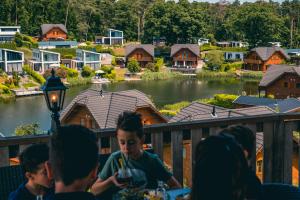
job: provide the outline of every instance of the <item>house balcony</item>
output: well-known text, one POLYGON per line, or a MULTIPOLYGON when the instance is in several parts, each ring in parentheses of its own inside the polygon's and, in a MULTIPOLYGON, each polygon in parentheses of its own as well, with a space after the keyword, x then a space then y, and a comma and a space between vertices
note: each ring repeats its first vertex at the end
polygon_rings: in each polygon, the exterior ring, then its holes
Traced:
POLYGON ((251 59, 244 59, 244 63, 247 64, 262 64, 262 61, 261 60, 251 59))

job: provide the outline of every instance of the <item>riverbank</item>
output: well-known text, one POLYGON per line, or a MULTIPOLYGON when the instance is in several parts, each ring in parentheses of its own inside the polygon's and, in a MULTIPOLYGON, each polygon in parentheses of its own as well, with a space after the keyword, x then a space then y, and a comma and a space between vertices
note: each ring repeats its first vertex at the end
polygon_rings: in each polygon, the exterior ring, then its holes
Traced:
POLYGON ((259 71, 237 71, 219 72, 212 71, 206 70, 200 71, 202 72, 197 73, 197 78, 234 78, 250 79, 261 80, 263 76, 263 73, 259 71))

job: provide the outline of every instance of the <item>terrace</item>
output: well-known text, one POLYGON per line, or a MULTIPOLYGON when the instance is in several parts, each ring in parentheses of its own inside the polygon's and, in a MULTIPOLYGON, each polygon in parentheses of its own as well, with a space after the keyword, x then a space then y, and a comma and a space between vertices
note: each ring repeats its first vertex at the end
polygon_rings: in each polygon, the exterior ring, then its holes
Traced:
MULTIPOLYGON (((258 124, 263 124, 263 136, 264 140, 263 149, 263 183, 279 183, 292 184, 292 164, 293 142, 293 132, 298 130, 298 126, 300 119, 300 114, 286 114, 276 113, 256 116, 234 117, 229 117, 220 119, 179 122, 146 126, 144 129, 146 133, 149 143, 151 143, 154 151, 164 161, 169 158, 164 157, 164 144, 167 142, 163 139, 168 135, 170 137, 171 153, 171 168, 174 175, 182 185, 184 182, 184 171, 189 171, 189 176, 193 177, 193 165, 195 157, 195 150, 196 144, 204 138, 210 135, 215 135, 223 128, 232 125, 245 125, 255 132, 257 132, 258 124), (190 140, 190 153, 184 153, 183 143, 184 138, 190 140), (190 155, 190 163, 184 163, 184 155, 190 155), (188 138, 185 137, 188 132, 188 138), (207 130, 209 130, 207 135, 207 130)), ((23 149, 28 145, 35 143, 48 143, 50 135, 36 135, 34 136, 14 137, 0 138, 0 167, 9 166, 9 149, 14 146, 19 146, 19 149, 23 149)), ((114 129, 95 129, 94 131, 97 136, 99 145, 99 153, 104 150, 103 143, 104 140, 109 140, 109 146, 110 152, 118 151, 118 146, 114 129)), ((256 161, 254 156, 251 162, 252 169, 256 169, 256 161)), ((186 185, 191 186, 191 182, 186 183, 186 185)), ((299 183, 300 175, 297 179, 299 183)), ((4 184, 0 181, 0 185, 4 184)))

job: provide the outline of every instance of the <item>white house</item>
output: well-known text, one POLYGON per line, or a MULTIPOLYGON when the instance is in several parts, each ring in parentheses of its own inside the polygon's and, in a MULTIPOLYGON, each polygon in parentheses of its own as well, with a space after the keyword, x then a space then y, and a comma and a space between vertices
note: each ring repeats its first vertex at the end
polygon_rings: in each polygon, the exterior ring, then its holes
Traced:
POLYGON ((225 52, 224 55, 224 59, 229 61, 230 60, 243 60, 244 58, 244 53, 242 52, 225 52))
POLYGON ((209 39, 205 38, 199 38, 198 41, 198 45, 201 46, 205 44, 208 44, 209 43, 209 39))
POLYGON ((271 46, 277 47, 281 47, 281 43, 279 42, 269 42, 267 43, 271 46))
POLYGON ((0 26, 0 43, 3 42, 9 42, 14 40, 15 35, 17 32, 20 33, 20 28, 22 27, 18 26, 0 26))
POLYGON ((100 36, 96 36, 95 41, 96 44, 103 44, 112 45, 116 44, 123 45, 124 43, 123 31, 118 30, 114 29, 108 29, 108 33, 106 37, 100 36))
POLYGON ((24 53, 20 51, 18 51, 7 49, 0 48, 0 69, 1 69, 7 73, 10 74, 13 72, 22 72, 23 67, 24 63, 24 53))
POLYGON ((76 60, 77 64, 76 64, 79 69, 83 67, 84 66, 89 66, 94 70, 99 69, 101 66, 101 54, 96 52, 84 50, 82 49, 77 49, 76 52, 76 60))
POLYGON ((248 47, 249 45, 249 43, 240 41, 231 41, 230 44, 231 47, 240 47, 238 48, 248 47))
POLYGON ((59 67, 60 65, 60 53, 58 53, 50 51, 38 49, 33 49, 33 55, 31 60, 29 61, 29 65, 31 66, 33 70, 38 72, 43 73, 48 69, 54 67, 59 67))

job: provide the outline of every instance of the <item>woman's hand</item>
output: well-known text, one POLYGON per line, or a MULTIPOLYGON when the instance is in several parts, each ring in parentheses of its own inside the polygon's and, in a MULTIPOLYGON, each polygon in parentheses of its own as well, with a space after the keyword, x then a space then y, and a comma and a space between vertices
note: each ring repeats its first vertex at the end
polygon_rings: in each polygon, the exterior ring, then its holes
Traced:
POLYGON ((119 183, 117 179, 118 173, 117 171, 113 176, 109 177, 110 181, 116 186, 120 188, 126 188, 128 185, 128 183, 119 183))

